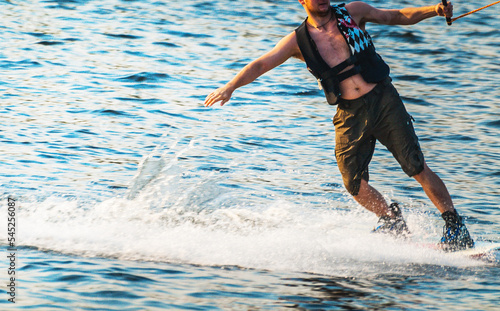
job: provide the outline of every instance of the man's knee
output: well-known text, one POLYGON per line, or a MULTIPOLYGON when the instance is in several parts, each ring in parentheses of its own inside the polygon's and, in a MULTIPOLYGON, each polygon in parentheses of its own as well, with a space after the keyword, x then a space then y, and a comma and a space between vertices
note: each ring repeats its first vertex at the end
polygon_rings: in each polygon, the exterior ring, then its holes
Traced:
POLYGON ((424 162, 422 170, 417 174, 413 175, 412 177, 420 183, 433 177, 435 174, 426 164, 425 162, 424 162))
POLYGON ((347 191, 353 196, 357 196, 359 193, 360 188, 361 184, 361 179, 353 179, 349 180, 344 180, 344 185, 347 191))
POLYGON ((361 187, 362 181, 364 181, 368 182, 369 180, 369 174, 368 169, 365 169, 365 170, 359 173, 355 174, 351 174, 351 172, 345 172, 341 171, 342 175, 343 182, 346 189, 352 196, 356 196, 359 194, 361 187))
POLYGON ((425 168, 425 160, 422 152, 419 146, 417 144, 414 149, 406 156, 401 159, 398 159, 404 172, 410 177, 414 177, 424 172, 425 168))

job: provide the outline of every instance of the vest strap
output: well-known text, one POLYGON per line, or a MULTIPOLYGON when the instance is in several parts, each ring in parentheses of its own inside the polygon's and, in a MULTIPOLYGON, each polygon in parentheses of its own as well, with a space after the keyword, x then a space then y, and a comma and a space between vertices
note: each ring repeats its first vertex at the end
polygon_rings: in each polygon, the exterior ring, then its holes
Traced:
POLYGON ((361 68, 359 65, 339 74, 338 75, 337 77, 339 82, 340 82, 348 78, 361 72, 361 68))
POLYGON ((334 78, 338 78, 340 82, 356 73, 354 73, 341 79, 338 77, 340 72, 341 72, 346 68, 351 65, 355 64, 357 62, 357 58, 356 55, 353 55, 341 63, 331 68, 320 73, 320 79, 323 80, 334 78))

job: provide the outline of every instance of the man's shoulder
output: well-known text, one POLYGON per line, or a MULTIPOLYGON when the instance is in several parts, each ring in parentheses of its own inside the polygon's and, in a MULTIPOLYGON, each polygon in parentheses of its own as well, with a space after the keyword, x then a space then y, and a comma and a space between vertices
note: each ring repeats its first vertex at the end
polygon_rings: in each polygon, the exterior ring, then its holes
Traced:
POLYGON ((369 6, 366 2, 362 1, 355 1, 345 4, 346 8, 357 8, 362 7, 369 6))
POLYGON ((358 24, 367 16, 374 10, 374 7, 362 1, 356 1, 346 4, 346 8, 351 16, 356 20, 358 24))
POLYGON ((362 1, 353 1, 355 2, 351 2, 345 5, 346 9, 352 14, 354 14, 360 12, 364 12, 369 9, 373 7, 372 6, 362 1))

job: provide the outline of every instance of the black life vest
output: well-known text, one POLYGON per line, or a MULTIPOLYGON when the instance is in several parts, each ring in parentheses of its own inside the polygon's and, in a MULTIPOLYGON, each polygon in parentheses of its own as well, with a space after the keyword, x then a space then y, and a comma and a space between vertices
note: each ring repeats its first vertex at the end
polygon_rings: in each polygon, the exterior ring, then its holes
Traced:
POLYGON ((351 56, 346 60, 332 68, 324 61, 320 54, 314 41, 309 34, 306 23, 307 19, 295 30, 298 44, 309 71, 317 78, 320 86, 324 91, 327 100, 330 105, 335 105, 340 95, 340 82, 356 74, 360 73, 365 81, 369 83, 377 83, 382 81, 388 76, 390 71, 389 67, 376 52, 371 38, 367 32, 360 29, 351 16, 345 7, 345 3, 338 5, 333 5, 332 9, 337 21, 337 26, 339 30, 343 35, 350 50, 351 56), (344 72, 339 73, 352 64, 354 67, 344 72))

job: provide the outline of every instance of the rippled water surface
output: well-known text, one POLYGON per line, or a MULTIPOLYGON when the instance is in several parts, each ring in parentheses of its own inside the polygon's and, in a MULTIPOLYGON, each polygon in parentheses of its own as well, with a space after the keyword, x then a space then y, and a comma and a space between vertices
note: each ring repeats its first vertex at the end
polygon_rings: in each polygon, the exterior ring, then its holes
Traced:
MULTIPOLYGON (((0 300, 3 307, 45 310, 155 310, 167 309, 226 310, 287 309, 496 310, 500 301, 500 266, 497 259, 487 263, 369 234, 378 219, 354 203, 343 187, 334 156, 334 131, 331 120, 336 108, 328 106, 303 63, 293 59, 235 92, 233 99, 224 107, 203 108, 204 96, 233 77, 245 64, 267 51, 302 22, 306 15, 298 1, 230 0, 144 1, 105 0, 1 1, 0 100, 0 192, 1 206, 0 237, 3 253, 7 254, 7 197, 17 199, 17 303, 8 302, 6 292, 0 300)), ((445 181, 460 212, 466 216, 469 229, 476 240, 500 242, 500 135, 500 69, 499 4, 459 20, 451 28, 439 17, 408 27, 367 25, 379 52, 391 66, 393 81, 416 121, 415 126, 428 163, 445 181)), ((379 145, 370 168, 372 183, 389 200, 401 202, 415 243, 437 242, 443 222, 416 182, 406 176, 387 150, 379 145)), ((382 9, 430 4, 420 1, 368 1, 382 9)), ((456 16, 489 3, 478 0, 454 3, 456 16)), ((0 274, 4 284, 8 281, 7 259, 3 256, 0 274)))

